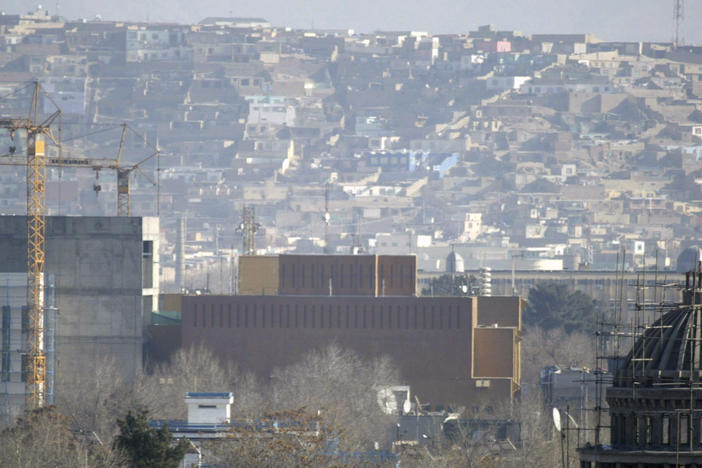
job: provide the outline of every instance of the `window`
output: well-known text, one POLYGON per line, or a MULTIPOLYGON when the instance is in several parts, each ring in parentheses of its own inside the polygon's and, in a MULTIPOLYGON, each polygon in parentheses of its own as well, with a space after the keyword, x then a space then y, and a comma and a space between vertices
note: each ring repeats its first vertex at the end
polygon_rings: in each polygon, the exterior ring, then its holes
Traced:
POLYGON ((644 444, 648 445, 652 444, 652 425, 651 416, 645 416, 645 437, 644 444))
POLYGON ((245 305, 244 308, 244 328, 248 328, 249 326, 249 316, 248 311, 249 313, 248 306, 249 305, 245 305))
POLYGON ((193 327, 197 327, 198 325, 197 314, 198 316, 198 309, 197 304, 194 304, 193 307, 193 327))
POLYGON ((241 324, 240 317, 240 306, 241 305, 237 304, 236 309, 236 328, 240 328, 240 322, 241 324))
POLYGON ((381 330, 384 326, 384 308, 381 304, 379 314, 379 328, 381 328, 381 330))
POLYGON ((227 320, 228 324, 228 328, 232 328, 232 309, 231 304, 228 304, 227 320))
POLYGON ((670 443, 670 417, 668 416, 663 416, 662 419, 662 444, 665 445, 669 445, 670 443))
POLYGON ((223 306, 221 303, 219 306, 219 327, 222 328, 223 328, 223 306))
POLYGON ((21 328, 23 332, 25 332, 29 330, 30 326, 30 316, 29 307, 27 306, 22 306, 21 311, 21 328))
POLYGON ((27 381, 27 355, 22 353, 21 358, 21 379, 22 383, 27 381))
POLYGON ((143 241, 142 262, 142 288, 153 288, 153 253, 153 241, 143 241))
POLYGON ((679 440, 680 444, 689 444, 689 415, 680 415, 679 436, 679 440))
POLYGON ((210 327, 213 328, 215 327, 215 306, 214 304, 210 304, 210 327))

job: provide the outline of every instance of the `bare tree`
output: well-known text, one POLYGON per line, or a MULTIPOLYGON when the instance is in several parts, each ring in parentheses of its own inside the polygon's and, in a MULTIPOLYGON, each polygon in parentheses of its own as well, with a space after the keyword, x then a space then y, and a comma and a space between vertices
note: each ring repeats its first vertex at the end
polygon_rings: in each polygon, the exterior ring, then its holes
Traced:
POLYGON ((57 395, 57 407, 59 411, 71 419, 71 425, 81 431, 94 434, 97 439, 109 443, 115 435, 117 429, 115 423, 118 417, 127 412, 134 404, 130 383, 125 381, 116 361, 113 357, 106 357, 97 361, 95 366, 82 373, 72 375, 70 379, 62 379, 61 386, 62 391, 57 395))
POLYGON ((563 329, 553 329, 547 330, 537 327, 531 327, 523 334, 522 349, 522 380, 528 384, 538 384, 540 372, 544 367, 556 365, 565 366, 581 366, 594 368, 595 360, 594 337, 580 332, 573 332, 569 334, 563 329))
POLYGON ((381 412, 377 399, 377 390, 384 386, 395 385, 401 382, 399 372, 389 359, 384 357, 367 361, 362 359, 355 353, 333 344, 323 349, 312 351, 303 356, 301 362, 282 369, 276 369, 272 374, 272 406, 281 410, 304 407, 311 411, 321 411, 325 424, 339 428, 343 435, 341 442, 344 449, 366 449, 375 442, 383 443, 387 438, 387 429, 395 418, 381 412))
POLYGON ((325 424, 321 415, 302 410, 278 412, 262 415, 258 418, 233 425, 224 440, 202 442, 202 446, 208 452, 208 464, 217 467, 298 467, 321 466, 341 466, 338 455, 329 449, 336 444, 338 430, 325 424))
POLYGON ((105 446, 94 439, 93 435, 74 430, 71 426, 69 418, 59 413, 52 406, 26 412, 15 424, 3 430, 0 434, 0 454, 2 454, 2 466, 17 468, 42 468, 46 467, 89 468, 96 466, 108 468, 115 468, 123 466, 124 459, 117 451, 113 451, 109 445, 105 446))
POLYGON ((168 363, 156 366, 151 374, 144 374, 137 379, 134 385, 134 394, 137 404, 144 408, 148 408, 153 417, 160 419, 184 419, 186 415, 186 408, 183 400, 186 393, 202 391, 211 392, 231 392, 232 370, 224 366, 215 354, 204 346, 178 350, 168 363))

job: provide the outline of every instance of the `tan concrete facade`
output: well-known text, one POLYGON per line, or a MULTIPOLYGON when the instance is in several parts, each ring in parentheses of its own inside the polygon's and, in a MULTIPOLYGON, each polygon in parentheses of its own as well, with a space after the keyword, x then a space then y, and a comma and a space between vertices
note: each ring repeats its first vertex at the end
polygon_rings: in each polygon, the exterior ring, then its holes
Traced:
POLYGON ((238 279, 238 293, 242 295, 275 295, 279 293, 279 264, 277 256, 240 256, 238 266, 239 270, 238 279))

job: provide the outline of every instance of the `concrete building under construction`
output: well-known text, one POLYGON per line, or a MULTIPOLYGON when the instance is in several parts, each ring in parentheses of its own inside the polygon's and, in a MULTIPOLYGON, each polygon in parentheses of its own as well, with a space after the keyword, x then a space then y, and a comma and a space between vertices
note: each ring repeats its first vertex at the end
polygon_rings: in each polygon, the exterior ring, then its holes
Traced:
MULTIPOLYGON (((97 363, 106 358, 114 359, 124 378, 133 378, 142 368, 143 329, 150 321, 152 311, 156 310, 159 287, 158 264, 159 223, 157 218, 125 217, 81 217, 47 216, 46 221, 46 276, 55 280, 55 305, 58 310, 55 329, 56 392, 60 394, 62 383, 80 381, 89 384, 91 371, 97 363)), ((25 216, 0 216, 0 274, 22 272, 27 270, 27 221, 25 216)), ((17 307, 19 299, 14 299, 8 306, 17 307)), ((26 289, 26 272, 24 278, 26 289)))

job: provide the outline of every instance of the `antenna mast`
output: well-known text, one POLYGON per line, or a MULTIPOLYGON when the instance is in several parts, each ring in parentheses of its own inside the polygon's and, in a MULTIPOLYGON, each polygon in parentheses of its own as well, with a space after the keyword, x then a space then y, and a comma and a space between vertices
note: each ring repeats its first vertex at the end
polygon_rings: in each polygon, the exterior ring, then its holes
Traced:
POLYGON ((244 255, 255 255, 255 234, 260 226, 255 220, 255 206, 244 205, 242 211, 242 221, 238 229, 238 231, 243 233, 243 247, 242 251, 244 255))
POLYGON ((682 24, 684 20, 684 0, 673 0, 674 4, 673 18, 674 22, 674 29, 673 48, 676 49, 684 43, 684 40, 682 28, 682 24))
POLYGON ((329 225, 330 221, 329 202, 329 194, 330 184, 327 182, 325 185, 325 202, 324 213, 322 217, 324 224, 324 253, 327 254, 329 253, 329 225))

